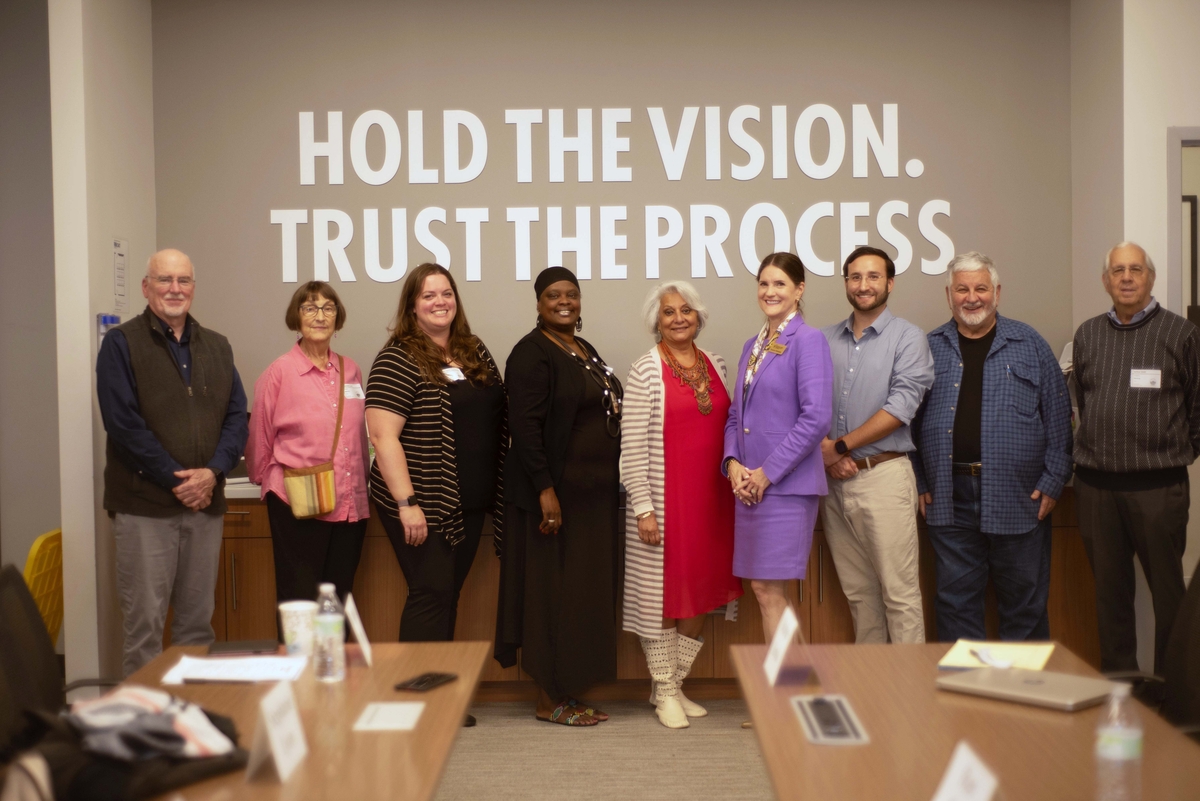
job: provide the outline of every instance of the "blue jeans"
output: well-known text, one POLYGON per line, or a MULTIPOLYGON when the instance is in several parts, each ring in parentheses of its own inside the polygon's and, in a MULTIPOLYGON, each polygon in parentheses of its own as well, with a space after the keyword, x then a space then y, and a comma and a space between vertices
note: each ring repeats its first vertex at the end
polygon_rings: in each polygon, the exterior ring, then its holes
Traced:
POLYGON ((990 575, 995 588, 999 614, 999 635, 1002 640, 1047 640, 1050 635, 1047 611, 1051 545, 1051 520, 1049 515, 1030 532, 1014 535, 989 534, 981 531, 981 505, 980 476, 954 475, 954 525, 927 527, 936 556, 937 597, 935 602, 938 641, 952 642, 960 638, 985 639, 985 589, 990 575))

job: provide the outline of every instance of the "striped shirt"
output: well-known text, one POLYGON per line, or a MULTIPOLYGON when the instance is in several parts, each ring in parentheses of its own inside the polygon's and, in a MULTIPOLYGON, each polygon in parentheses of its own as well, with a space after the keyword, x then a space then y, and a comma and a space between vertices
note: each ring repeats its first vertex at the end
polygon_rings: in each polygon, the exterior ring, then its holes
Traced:
MULTIPOLYGON (((366 408, 380 408, 406 418, 400 437, 415 495, 431 531, 438 531, 452 547, 464 539, 463 516, 458 483, 453 419, 449 392, 445 386, 431 384, 423 379, 418 366, 400 346, 387 346, 380 351, 371 368, 366 391, 366 408)), ((502 423, 496 483, 496 502, 492 509, 497 553, 501 547, 503 532, 503 467, 508 441, 507 425, 502 423)), ((387 514, 399 518, 399 507, 388 488, 376 460, 371 467, 369 487, 372 500, 387 514)), ((479 354, 486 362, 495 380, 501 381, 499 372, 489 352, 480 341, 479 354)))
POLYGON ((1074 376, 1080 419, 1073 455, 1078 467, 1108 473, 1133 473, 1187 467, 1200 453, 1200 352, 1196 325, 1160 306, 1143 319, 1126 326, 1115 324, 1104 314, 1085 321, 1075 333, 1073 349, 1074 376), (1145 386, 1157 379, 1159 387, 1145 386))

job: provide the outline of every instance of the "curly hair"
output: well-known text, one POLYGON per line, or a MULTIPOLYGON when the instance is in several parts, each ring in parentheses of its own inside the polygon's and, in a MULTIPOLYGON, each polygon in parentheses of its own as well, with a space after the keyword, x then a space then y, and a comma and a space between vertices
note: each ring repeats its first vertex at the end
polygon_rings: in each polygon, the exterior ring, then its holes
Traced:
POLYGON ((455 296, 456 312, 451 325, 447 351, 450 357, 462 365, 463 372, 473 383, 489 385, 495 381, 487 363, 480 354, 481 342, 471 331, 454 278, 446 268, 434 263, 424 263, 415 268, 408 276, 402 289, 396 315, 388 329, 390 336, 385 346, 399 346, 416 363, 423 378, 433 385, 445 385, 449 383, 442 371, 448 355, 419 327, 415 312, 415 303, 428 277, 438 274, 446 277, 455 296))

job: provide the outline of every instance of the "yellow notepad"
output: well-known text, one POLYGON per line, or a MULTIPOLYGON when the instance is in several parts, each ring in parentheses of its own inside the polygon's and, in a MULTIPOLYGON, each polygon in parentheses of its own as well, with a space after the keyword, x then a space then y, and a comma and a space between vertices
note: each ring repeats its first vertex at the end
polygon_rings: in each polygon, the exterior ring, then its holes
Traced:
POLYGON ((960 639, 955 644, 938 663, 939 669, 955 670, 988 667, 1013 667, 1031 670, 1042 670, 1054 650, 1054 643, 1025 643, 976 641, 960 639))

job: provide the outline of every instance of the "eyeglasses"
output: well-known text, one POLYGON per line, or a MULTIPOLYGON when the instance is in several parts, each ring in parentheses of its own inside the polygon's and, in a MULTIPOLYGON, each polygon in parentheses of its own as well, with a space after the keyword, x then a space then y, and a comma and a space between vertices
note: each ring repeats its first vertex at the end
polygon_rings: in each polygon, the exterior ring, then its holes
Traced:
POLYGON ((163 289, 169 289, 173 284, 177 283, 181 289, 187 289, 192 287, 195 282, 193 278, 187 277, 155 276, 150 279, 159 287, 163 289))
POLYGON ((324 316, 332 317, 336 316, 338 309, 337 304, 328 304, 320 306, 306 304, 299 307, 300 312, 303 316, 308 318, 315 317, 319 313, 324 316))
POLYGON ((1109 270, 1109 274, 1114 277, 1121 277, 1127 274, 1131 277, 1138 277, 1146 272, 1146 268, 1141 265, 1135 264, 1126 266, 1122 265, 1113 266, 1109 270))

